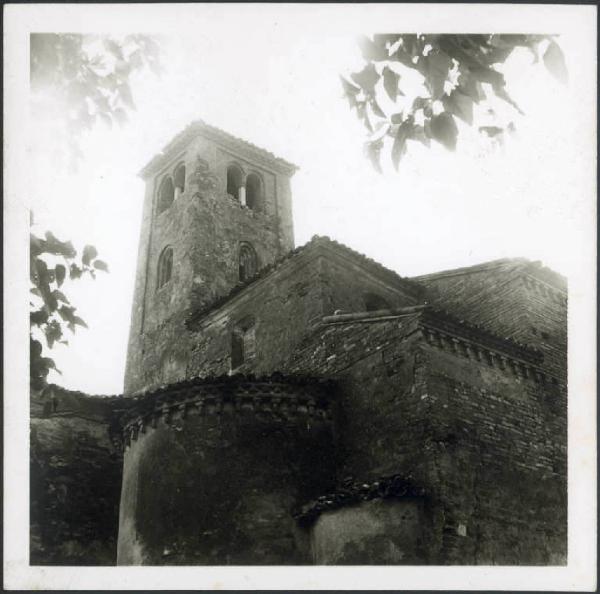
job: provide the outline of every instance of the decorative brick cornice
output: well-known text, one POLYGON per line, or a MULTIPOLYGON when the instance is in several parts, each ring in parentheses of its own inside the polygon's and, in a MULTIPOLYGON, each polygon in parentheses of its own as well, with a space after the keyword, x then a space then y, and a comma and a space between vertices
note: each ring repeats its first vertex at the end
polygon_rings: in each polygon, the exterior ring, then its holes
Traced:
POLYGON ((393 475, 380 478, 374 481, 366 482, 349 482, 337 491, 319 497, 315 500, 304 505, 294 516, 301 524, 308 524, 314 522, 322 513, 340 508, 345 506, 375 499, 392 498, 425 497, 426 493, 424 488, 415 485, 411 477, 406 477, 402 475, 393 475))
POLYGON ((123 416, 122 422, 124 443, 126 447, 150 428, 156 428, 160 423, 168 426, 183 422, 190 415, 200 416, 251 413, 277 421, 302 418, 325 421, 329 421, 331 417, 333 383, 329 380, 300 376, 284 376, 279 373, 268 376, 258 377, 250 375, 240 375, 193 379, 168 386, 132 399, 129 408, 123 416))
POLYGON ((499 336, 482 326, 467 323, 442 310, 438 310, 426 304, 371 312, 360 312, 323 317, 323 323, 327 325, 336 325, 385 322, 409 316, 416 317, 424 337, 429 344, 457 355, 461 355, 503 370, 512 370, 517 376, 542 381, 546 379, 546 374, 538 369, 544 358, 541 351, 506 337, 499 336))
POLYGON ((481 325, 460 320, 444 310, 431 307, 423 310, 422 321, 425 326, 439 330, 446 334, 476 342, 481 343, 489 349, 507 354, 533 364, 537 364, 543 361, 543 353, 535 348, 508 337, 503 337, 481 325))
POLYGON ((558 380, 540 368, 543 358, 543 354, 534 349, 520 345, 506 339, 501 344, 494 336, 491 342, 483 335, 478 336, 473 332, 455 332, 448 323, 440 324, 431 318, 422 321, 422 329, 423 335, 428 344, 459 357, 465 358, 511 374, 516 378, 530 380, 540 384, 552 383, 557 384, 558 380))

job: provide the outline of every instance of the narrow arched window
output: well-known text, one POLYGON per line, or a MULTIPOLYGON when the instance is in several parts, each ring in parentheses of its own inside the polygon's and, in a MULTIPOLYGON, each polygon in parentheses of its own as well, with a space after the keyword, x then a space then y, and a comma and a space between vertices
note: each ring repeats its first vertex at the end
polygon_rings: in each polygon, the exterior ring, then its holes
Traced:
POLYGON ((258 211, 262 210, 263 192, 262 182, 259 176, 254 173, 250 173, 246 179, 246 205, 251 209, 258 211))
POLYGON ((174 174, 174 183, 175 189, 179 189, 179 194, 183 193, 185 189, 185 180, 186 170, 185 165, 182 163, 176 167, 174 174))
POLYGON ((173 202, 174 198, 174 186, 171 177, 165 177, 161 183, 159 190, 157 212, 159 214, 169 208, 173 202))
POLYGON ((249 316, 238 323, 232 331, 231 340, 231 369, 234 370, 243 364, 254 360, 256 351, 255 326, 255 320, 253 316, 249 316))
POLYGON ((227 171, 227 193, 237 200, 240 201, 240 189, 243 185, 243 173, 240 167, 233 164, 228 166, 227 171))
POLYGON ((256 252, 250 244, 245 243, 240 246, 239 259, 239 280, 243 282, 251 278, 257 273, 258 263, 256 252))
POLYGON ((168 246, 162 252, 159 258, 157 274, 157 289, 163 286, 171 279, 173 264, 173 251, 172 247, 168 246))
POLYGON ((389 309, 390 307, 389 303, 382 297, 376 294, 372 293, 367 293, 364 297, 365 310, 369 312, 374 311, 389 309))

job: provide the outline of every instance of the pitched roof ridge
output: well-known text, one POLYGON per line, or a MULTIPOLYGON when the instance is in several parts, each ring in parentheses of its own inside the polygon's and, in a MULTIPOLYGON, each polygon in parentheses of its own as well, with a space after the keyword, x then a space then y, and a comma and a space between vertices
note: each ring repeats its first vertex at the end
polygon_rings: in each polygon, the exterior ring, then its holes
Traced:
POLYGON ((315 246, 332 246, 336 248, 340 248, 370 265, 402 282, 419 294, 423 291, 422 286, 388 268, 369 257, 327 236, 313 235, 308 242, 289 251, 270 264, 263 267, 252 277, 233 286, 230 290, 203 307, 189 313, 185 324, 189 327, 196 321, 205 315, 214 310, 255 282, 264 278, 276 270, 283 264, 297 255, 305 252, 315 246))
POLYGON ((361 258, 363 261, 385 273, 391 275, 412 287, 416 291, 420 293, 423 287, 408 277, 404 277, 394 270, 389 268, 365 254, 358 251, 341 242, 331 238, 327 235, 323 236, 315 235, 311 238, 311 242, 329 244, 335 247, 339 247, 357 257, 361 258))
POLYGON ((473 265, 451 269, 409 277, 415 282, 422 282, 430 279, 461 275, 490 270, 512 264, 515 267, 523 266, 534 263, 526 258, 519 257, 517 258, 504 258, 488 261, 473 265))

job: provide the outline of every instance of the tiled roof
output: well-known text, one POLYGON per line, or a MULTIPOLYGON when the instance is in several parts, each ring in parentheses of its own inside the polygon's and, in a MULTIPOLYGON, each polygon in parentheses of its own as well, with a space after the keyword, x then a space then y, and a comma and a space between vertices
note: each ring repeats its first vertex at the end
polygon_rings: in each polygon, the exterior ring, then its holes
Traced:
POLYGON ((563 276, 551 269, 545 266, 539 261, 532 261, 526 258, 506 258, 485 262, 475 265, 453 269, 412 277, 411 280, 427 285, 427 284, 441 279, 492 271, 503 271, 507 272, 518 271, 534 275, 562 290, 566 290, 566 280, 563 276))
POLYGON ((414 281, 427 283, 427 281, 436 280, 441 278, 450 277, 489 271, 500 269, 510 269, 531 262, 523 258, 505 258, 481 263, 476 265, 440 271, 419 276, 411 277, 414 281))
POLYGON ((362 482, 348 479, 337 491, 323 495, 301 507, 293 516, 302 524, 306 525, 316 520, 322 513, 350 505, 355 505, 364 501, 387 498, 403 498, 426 497, 428 492, 422 487, 417 485, 412 476, 394 475, 380 478, 374 481, 362 482))
POLYGON ((306 386, 311 385, 317 385, 327 388, 333 386, 332 380, 326 378, 295 374, 283 374, 279 372, 275 372, 264 375, 255 375, 251 373, 213 376, 198 376, 148 389, 142 392, 123 397, 130 407, 145 402, 167 402, 176 399, 182 394, 193 388, 217 386, 232 386, 248 384, 281 384, 306 386))
POLYGON ((153 174, 172 158, 197 136, 203 136, 236 150, 248 153, 272 167, 290 175, 298 169, 296 165, 276 156, 272 153, 249 142, 208 124, 201 120, 196 120, 175 136, 139 173, 142 178, 153 174))
POLYGON ((189 327, 210 312, 215 310, 233 297, 258 280, 264 278, 279 268, 286 262, 300 254, 319 247, 329 247, 344 253, 371 268, 381 274, 386 274, 391 281, 402 284, 404 289, 416 296, 420 296, 424 290, 421 286, 410 279, 403 277, 369 257, 353 249, 326 236, 314 235, 309 242, 290 251, 273 263, 264 267, 258 271, 256 275, 244 282, 238 283, 230 291, 219 297, 205 307, 191 312, 187 322, 189 327))

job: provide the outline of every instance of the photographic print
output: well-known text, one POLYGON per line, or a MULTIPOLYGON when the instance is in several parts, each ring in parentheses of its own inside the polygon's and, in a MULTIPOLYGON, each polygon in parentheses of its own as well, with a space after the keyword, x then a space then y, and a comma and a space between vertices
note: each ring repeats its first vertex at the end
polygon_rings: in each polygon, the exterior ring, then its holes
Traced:
POLYGON ((593 587, 595 528, 595 373, 596 159, 595 7, 479 5, 486 18, 471 18, 463 5, 109 5, 98 6, 10 5, 5 30, 7 160, 7 274, 12 283, 5 336, 7 379, 7 421, 16 438, 8 452, 13 520, 11 584, 83 587, 93 574, 103 587, 311 587, 463 587, 474 569, 487 567, 498 580, 475 582, 482 587, 522 589, 560 584, 566 589, 593 587), (163 568, 158 574, 127 582, 132 566, 163 568), (447 573, 446 581, 423 575, 424 565, 447 573), (325 572, 306 582, 309 565, 325 572))

